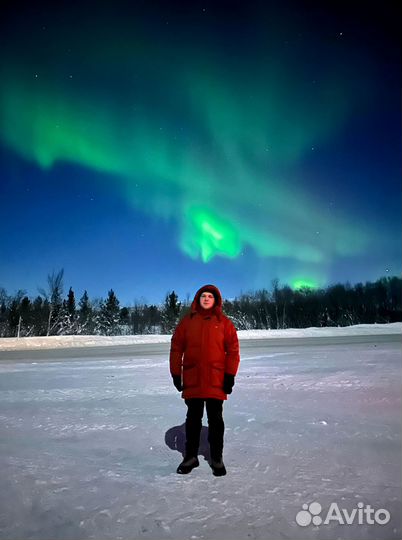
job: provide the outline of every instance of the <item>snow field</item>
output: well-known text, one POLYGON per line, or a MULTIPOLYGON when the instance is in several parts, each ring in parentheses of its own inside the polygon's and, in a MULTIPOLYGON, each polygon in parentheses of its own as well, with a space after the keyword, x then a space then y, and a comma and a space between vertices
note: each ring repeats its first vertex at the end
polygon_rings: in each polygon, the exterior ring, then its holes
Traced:
POLYGON ((400 538, 401 444, 400 396, 401 392, 401 345, 396 342, 307 345, 272 347, 268 340, 245 346, 234 391, 224 405, 226 478, 214 478, 205 458, 208 454, 207 430, 204 426, 200 448, 200 467, 186 477, 175 474, 184 444, 185 405, 171 383, 166 354, 135 354, 112 357, 87 357, 84 349, 74 358, 53 360, 52 351, 44 352, 40 362, 6 360, 3 355, 0 364, 0 463, 2 474, 0 538, 61 539, 108 538, 191 539, 317 539, 400 538), (324 508, 334 501, 350 509, 360 502, 391 511, 392 519, 388 525, 327 525, 299 527, 294 518, 304 503, 318 501, 324 508))

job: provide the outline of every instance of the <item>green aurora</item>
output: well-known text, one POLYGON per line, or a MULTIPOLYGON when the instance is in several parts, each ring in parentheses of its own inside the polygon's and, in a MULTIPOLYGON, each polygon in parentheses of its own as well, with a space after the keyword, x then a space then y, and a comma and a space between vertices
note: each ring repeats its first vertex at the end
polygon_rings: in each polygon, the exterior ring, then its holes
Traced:
POLYGON ((333 259, 362 254, 375 234, 367 225, 323 205, 319 193, 305 188, 296 166, 319 145, 326 145, 343 126, 355 101, 352 91, 351 73, 339 63, 321 69, 318 83, 300 75, 296 67, 291 69, 285 54, 281 61, 269 54, 257 61, 248 62, 246 55, 236 63, 223 63, 220 57, 206 61, 197 50, 180 51, 174 46, 167 47, 164 59, 148 38, 139 36, 134 43, 129 37, 122 49, 109 48, 104 42, 96 48, 91 38, 80 44, 81 57, 74 69, 55 69, 52 56, 46 57, 46 69, 36 70, 35 63, 18 57, 3 67, 0 103, 2 143, 20 156, 44 169, 50 169, 57 163, 72 163, 100 173, 99 182, 108 181, 125 196, 132 209, 177 225, 177 245, 187 256, 207 263, 216 257, 237 258, 248 248, 261 258, 279 258, 300 263, 300 275, 288 275, 293 280, 307 275, 307 283, 324 284, 333 259), (167 60, 175 58, 175 63, 167 68, 167 60), (121 50, 131 50, 133 55, 120 54, 121 50), (339 83, 349 76, 348 86, 339 83), (115 91, 119 83, 123 87, 120 93, 115 91))

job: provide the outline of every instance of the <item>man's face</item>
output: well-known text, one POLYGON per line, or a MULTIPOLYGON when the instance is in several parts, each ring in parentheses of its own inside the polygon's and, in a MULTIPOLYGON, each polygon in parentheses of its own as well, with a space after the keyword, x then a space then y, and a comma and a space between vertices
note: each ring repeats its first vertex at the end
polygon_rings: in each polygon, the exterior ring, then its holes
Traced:
POLYGON ((215 299, 213 294, 209 292, 203 292, 200 297, 200 304, 203 309, 209 309, 213 307, 215 303, 215 299))

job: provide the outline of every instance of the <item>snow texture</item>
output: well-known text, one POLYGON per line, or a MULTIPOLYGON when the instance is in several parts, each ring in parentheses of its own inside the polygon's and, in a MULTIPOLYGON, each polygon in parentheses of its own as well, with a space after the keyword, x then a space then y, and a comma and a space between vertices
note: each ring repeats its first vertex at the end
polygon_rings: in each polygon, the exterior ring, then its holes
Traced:
POLYGON ((219 539, 401 539, 401 357, 400 326, 387 325, 389 332, 373 327, 369 336, 365 326, 335 344, 329 336, 311 339, 316 329, 309 329, 296 340, 284 335, 280 340, 241 340, 241 363, 234 390, 225 405, 225 463, 229 474, 222 478, 214 477, 208 464, 207 427, 203 427, 199 467, 186 477, 175 473, 184 449, 185 404, 172 385, 168 369, 168 343, 129 344, 115 337, 115 347, 75 348, 68 358, 64 350, 0 351, 0 539, 219 539), (326 524, 301 527, 294 521, 303 504, 315 501, 326 510, 333 501, 350 512, 359 502, 390 511, 389 524, 326 524))

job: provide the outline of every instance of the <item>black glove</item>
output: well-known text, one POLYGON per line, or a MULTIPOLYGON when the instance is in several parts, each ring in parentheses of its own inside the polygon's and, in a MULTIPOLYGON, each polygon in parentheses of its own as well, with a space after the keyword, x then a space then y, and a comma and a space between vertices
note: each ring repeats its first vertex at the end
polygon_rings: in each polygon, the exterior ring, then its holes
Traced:
POLYGON ((173 381, 173 383, 176 388, 179 392, 183 390, 182 384, 181 381, 181 376, 179 375, 172 375, 173 381))
POLYGON ((227 373, 225 373, 224 376, 224 380, 223 389, 226 394, 230 394, 232 393, 232 389, 235 383, 235 376, 227 373))

